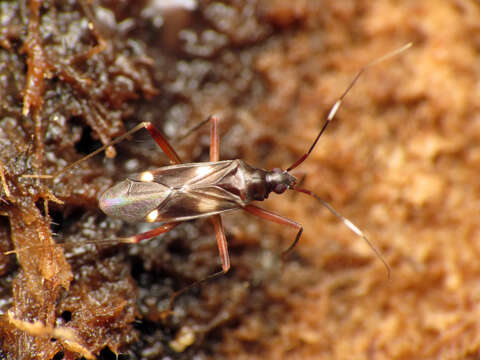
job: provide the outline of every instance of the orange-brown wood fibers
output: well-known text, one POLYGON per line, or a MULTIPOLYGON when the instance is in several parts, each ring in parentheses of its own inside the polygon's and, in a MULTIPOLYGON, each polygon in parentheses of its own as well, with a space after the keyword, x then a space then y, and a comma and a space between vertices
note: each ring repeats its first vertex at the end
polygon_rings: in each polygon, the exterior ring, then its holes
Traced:
MULTIPOLYGON (((222 159, 239 158, 264 168, 289 166, 308 148, 329 109, 362 65, 412 40, 414 48, 368 71, 358 82, 309 159, 298 169, 307 174, 304 186, 319 194, 366 232, 392 267, 392 280, 368 247, 314 200, 298 195, 273 196, 264 206, 304 224, 305 234, 283 267, 279 254, 295 238, 292 231, 238 212, 224 216, 232 260, 232 273, 180 297, 167 320, 163 312, 173 291, 218 270, 218 255, 210 223, 201 221, 184 224, 163 237, 138 245, 93 249, 83 246, 62 251, 47 247, 19 255, 17 267, 13 258, 0 256, 2 315, 10 309, 20 320, 74 328, 83 345, 96 355, 103 349, 128 353, 132 359, 182 358, 289 359, 457 359, 478 357, 480 334, 478 323, 478 206, 480 194, 479 167, 478 81, 479 5, 474 1, 334 1, 284 0, 232 1, 227 5, 199 0, 197 12, 181 11, 164 14, 164 26, 157 29, 147 3, 133 2, 81 2, 75 6, 44 2, 39 13, 40 45, 47 55, 43 88, 29 94, 42 97, 36 108, 42 125, 31 115, 22 117, 30 61, 34 61, 25 44, 35 27, 21 28, 36 0, 18 9, 0 35, 0 105, 0 161, 7 181, 1 187, 0 244, 2 250, 52 243, 53 239, 44 206, 46 198, 58 237, 73 243, 109 239, 146 229, 105 218, 96 207, 96 196, 127 172, 165 164, 165 158, 141 134, 119 146, 116 161, 102 163, 101 155, 82 164, 54 182, 18 178, 23 172, 52 173, 139 121, 151 120, 173 137, 212 113, 221 115, 222 159), (67 31, 78 43, 70 47, 55 37, 67 31), (39 137, 45 144, 43 164, 38 154, 39 137), (92 22, 92 13, 104 22, 92 22), (111 13, 117 23, 107 23, 111 13)), ((8 358, 50 358, 62 349, 66 359, 80 356, 57 341, 32 335, 12 325, 4 314, 0 319, 0 346, 8 358)), ((208 158, 208 128, 174 145, 183 159, 202 161, 208 158)))
MULTIPOLYGON (((392 268, 393 278, 388 282, 381 264, 366 246, 313 201, 298 197, 295 203, 276 197, 269 207, 304 223, 305 233, 298 250, 303 262, 288 264, 282 273, 282 282, 302 284, 294 292, 282 294, 290 306, 272 336, 261 336, 256 315, 246 319, 223 346, 231 357, 236 353, 235 344, 244 336, 264 343, 269 359, 446 359, 477 358, 479 351, 480 337, 479 308, 480 244, 478 216, 480 195, 479 166, 479 69, 478 64, 479 8, 476 2, 428 1, 299 2, 277 1, 269 7, 270 16, 282 23, 297 13, 299 29, 259 56, 257 66, 269 83, 271 92, 261 105, 266 109, 253 116, 261 124, 266 124, 275 141, 267 165, 290 163, 288 150, 299 156, 315 133, 325 110, 343 90, 355 71, 370 60, 408 41, 414 41, 414 47, 396 58, 374 68, 359 81, 339 112, 337 124, 328 130, 309 160, 301 169, 309 175, 305 186, 316 191, 364 230, 381 250, 392 268)), ((263 354, 249 355, 234 358, 265 358, 263 354)))

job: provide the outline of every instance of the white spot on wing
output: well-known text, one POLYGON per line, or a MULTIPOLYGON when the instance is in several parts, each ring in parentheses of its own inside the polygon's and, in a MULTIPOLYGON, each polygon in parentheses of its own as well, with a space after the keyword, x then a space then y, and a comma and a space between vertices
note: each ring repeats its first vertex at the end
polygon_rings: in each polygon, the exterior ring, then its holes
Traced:
POLYGON ((154 177, 152 173, 148 171, 144 171, 146 172, 141 173, 140 178, 141 181, 146 182, 152 182, 154 179, 154 177))
POLYGON ((211 204, 208 202, 201 202, 197 203, 197 210, 199 213, 203 213, 208 212, 212 210, 212 204, 211 204))
POLYGON ((201 166, 196 169, 196 175, 199 176, 203 176, 209 173, 211 169, 207 166, 201 166))
POLYGON ((146 217, 146 220, 149 222, 154 222, 157 218, 159 214, 158 210, 154 209, 156 210, 151 211, 146 217))

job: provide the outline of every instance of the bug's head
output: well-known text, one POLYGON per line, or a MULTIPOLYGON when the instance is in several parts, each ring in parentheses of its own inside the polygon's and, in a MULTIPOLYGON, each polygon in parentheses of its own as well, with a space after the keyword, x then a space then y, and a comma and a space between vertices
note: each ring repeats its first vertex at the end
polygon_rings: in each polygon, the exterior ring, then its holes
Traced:
POLYGON ((270 192, 274 192, 275 193, 280 194, 284 193, 287 189, 294 189, 296 184, 296 178, 286 171, 279 168, 273 168, 267 175, 267 181, 269 188, 270 192))

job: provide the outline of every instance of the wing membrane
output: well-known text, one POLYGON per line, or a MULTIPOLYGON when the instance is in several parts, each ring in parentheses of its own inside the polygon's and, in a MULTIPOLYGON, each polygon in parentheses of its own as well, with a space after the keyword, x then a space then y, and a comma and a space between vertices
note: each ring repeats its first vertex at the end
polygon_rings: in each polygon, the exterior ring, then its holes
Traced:
MULTIPOLYGON (((170 190, 168 198, 164 199, 157 209, 159 211, 157 221, 164 222, 179 221, 208 216, 231 210, 237 209, 245 204, 240 195, 231 191, 220 185, 228 179, 236 184, 232 187, 241 186, 242 178, 238 171, 238 162, 234 160, 226 161, 182 164, 164 167, 149 171, 153 176, 152 182, 163 185, 170 190)), ((142 173, 128 177, 133 181, 142 181, 142 173)))

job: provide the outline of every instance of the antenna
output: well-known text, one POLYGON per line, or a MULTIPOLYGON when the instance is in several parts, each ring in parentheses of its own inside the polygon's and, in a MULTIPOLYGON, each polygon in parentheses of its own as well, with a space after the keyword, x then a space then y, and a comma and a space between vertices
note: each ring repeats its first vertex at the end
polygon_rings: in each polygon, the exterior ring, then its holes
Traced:
POLYGON ((359 70, 342 95, 338 99, 331 108, 321 129, 307 152, 301 156, 298 160, 289 167, 288 167, 286 171, 289 172, 297 167, 305 161, 308 157, 315 147, 318 141, 330 123, 335 117, 338 110, 347 94, 348 94, 362 74, 371 67, 376 65, 397 55, 410 48, 414 44, 411 42, 399 48, 380 57, 364 66, 359 70))

